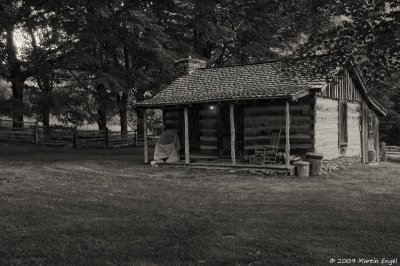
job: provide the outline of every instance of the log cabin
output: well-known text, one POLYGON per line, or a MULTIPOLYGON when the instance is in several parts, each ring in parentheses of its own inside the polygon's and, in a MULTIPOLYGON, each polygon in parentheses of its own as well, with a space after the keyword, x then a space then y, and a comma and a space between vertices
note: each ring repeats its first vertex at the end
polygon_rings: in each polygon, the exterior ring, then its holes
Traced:
MULTIPOLYGON (((182 155, 185 159, 185 164, 192 164, 194 158, 203 158, 229 159, 229 163, 233 166, 237 165, 253 153, 255 145, 267 144, 273 130, 281 130, 279 151, 286 155, 284 167, 289 168, 290 156, 294 155, 302 157, 308 152, 321 152, 326 160, 338 158, 359 156, 363 163, 379 162, 379 116, 386 116, 386 109, 371 97, 355 65, 351 61, 344 67, 329 70, 330 77, 299 70, 294 67, 289 71, 285 70, 281 61, 275 61, 255 64, 210 68, 206 68, 206 63, 198 59, 188 58, 177 63, 185 65, 186 74, 176 80, 153 98, 137 103, 138 107, 145 109, 154 108, 163 109, 163 121, 166 128, 177 130, 180 142, 184 143, 182 155)), ((145 162, 148 162, 147 145, 145 140, 145 162)))

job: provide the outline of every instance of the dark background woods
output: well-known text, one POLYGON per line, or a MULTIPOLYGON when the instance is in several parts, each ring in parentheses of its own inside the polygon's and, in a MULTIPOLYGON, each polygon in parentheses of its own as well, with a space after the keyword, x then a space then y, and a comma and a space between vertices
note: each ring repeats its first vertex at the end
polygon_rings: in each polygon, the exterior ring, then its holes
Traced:
POLYGON ((352 58, 361 70, 371 94, 388 108, 388 116, 382 120, 382 139, 391 145, 400 144, 399 40, 400 6, 399 1, 357 0, 352 1, 336 0, 265 1, 207 0, 175 0, 157 1, 111 0, 107 1, 47 0, 23 0, 17 1, 5 0, 0 2, 0 75, 4 81, 0 95, 0 114, 12 117, 17 122, 27 115, 37 119, 45 125, 50 125, 50 115, 54 116, 65 125, 79 125, 96 122, 101 130, 107 127, 110 117, 116 116, 120 117, 121 133, 126 134, 128 126, 141 111, 135 108, 134 102, 152 96, 181 74, 173 62, 189 55, 207 60, 209 66, 218 66, 258 62, 274 59, 326 55, 314 69, 318 71, 324 71, 324 66, 342 64, 352 58), (4 89, 11 87, 11 93, 4 89))

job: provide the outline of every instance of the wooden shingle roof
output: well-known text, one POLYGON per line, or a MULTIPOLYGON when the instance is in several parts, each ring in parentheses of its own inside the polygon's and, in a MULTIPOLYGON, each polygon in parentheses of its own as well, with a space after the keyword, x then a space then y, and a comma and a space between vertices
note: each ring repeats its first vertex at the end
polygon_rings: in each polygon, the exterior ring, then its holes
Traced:
POLYGON ((201 69, 190 74, 177 79, 165 89, 151 99, 146 100, 138 103, 139 106, 159 106, 222 101, 256 99, 281 98, 295 98, 307 95, 310 89, 321 89, 327 82, 324 76, 318 75, 312 75, 305 72, 289 70, 283 70, 282 62, 276 61, 272 62, 248 65, 201 69))

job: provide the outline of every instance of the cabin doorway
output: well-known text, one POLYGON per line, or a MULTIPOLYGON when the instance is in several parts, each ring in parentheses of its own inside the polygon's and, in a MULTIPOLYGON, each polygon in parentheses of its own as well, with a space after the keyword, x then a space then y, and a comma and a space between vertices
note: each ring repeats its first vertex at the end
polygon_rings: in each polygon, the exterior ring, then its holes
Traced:
MULTIPOLYGON (((218 138, 219 156, 224 157, 231 157, 231 138, 230 115, 230 105, 220 105, 219 120, 218 130, 219 134, 218 138)), ((243 156, 244 152, 244 129, 243 108, 240 106, 235 106, 235 126, 236 144, 235 142, 236 154, 238 156, 243 156)))
POLYGON ((370 163, 379 162, 380 160, 379 155, 380 157, 379 144, 379 119, 375 113, 367 107, 368 106, 363 102, 362 109, 362 128, 361 132, 362 154, 362 163, 370 163))

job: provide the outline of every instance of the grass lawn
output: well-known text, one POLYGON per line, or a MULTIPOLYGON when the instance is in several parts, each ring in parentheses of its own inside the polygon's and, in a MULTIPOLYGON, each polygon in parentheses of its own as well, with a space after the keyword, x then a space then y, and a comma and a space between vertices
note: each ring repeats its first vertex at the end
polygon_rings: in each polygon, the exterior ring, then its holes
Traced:
POLYGON ((380 166, 354 166, 345 170, 340 170, 323 177, 305 179, 232 174, 227 172, 158 168, 152 168, 142 164, 141 149, 102 150, 78 150, 38 148, 31 146, 0 144, 0 265, 211 265, 329 265, 330 258, 400 258, 400 164, 385 163, 380 166))

